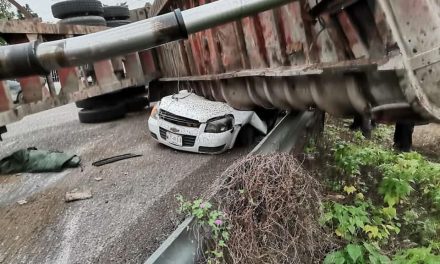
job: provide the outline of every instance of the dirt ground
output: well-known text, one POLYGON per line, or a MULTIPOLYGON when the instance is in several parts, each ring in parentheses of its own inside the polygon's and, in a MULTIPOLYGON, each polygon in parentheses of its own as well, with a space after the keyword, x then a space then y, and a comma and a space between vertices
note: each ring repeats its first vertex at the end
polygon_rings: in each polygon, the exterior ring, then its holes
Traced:
POLYGON ((119 121, 96 125, 80 124, 77 120, 77 111, 73 104, 27 117, 23 120, 8 126, 9 132, 4 135, 5 141, 0 143, 0 157, 4 157, 16 150, 34 146, 41 149, 54 149, 80 155, 82 159, 82 168, 72 169, 60 173, 48 174, 27 174, 0 176, 0 263, 143 263, 148 257, 175 228, 179 221, 176 211, 175 194, 181 194, 189 198, 201 195, 210 185, 233 161, 247 153, 248 149, 237 149, 218 156, 201 155, 178 152, 158 144, 148 135, 147 124, 148 113, 135 114, 119 121), (92 166, 92 162, 103 158, 126 153, 144 154, 141 158, 127 160, 97 168, 92 166), (64 202, 64 193, 76 188, 92 188, 93 199, 69 203, 64 202), (26 200, 27 204, 19 205, 21 200, 26 200), (102 180, 96 181, 99 176, 102 180))

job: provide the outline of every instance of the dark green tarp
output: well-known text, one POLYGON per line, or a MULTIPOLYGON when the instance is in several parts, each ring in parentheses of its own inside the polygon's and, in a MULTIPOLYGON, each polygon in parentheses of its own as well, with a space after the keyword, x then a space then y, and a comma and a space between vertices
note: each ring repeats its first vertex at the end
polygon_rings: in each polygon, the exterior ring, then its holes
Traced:
POLYGON ((11 155, 0 160, 0 174, 8 174, 26 172, 59 172, 66 168, 78 167, 80 163, 80 157, 75 155, 62 153, 63 152, 51 151, 39 150, 35 148, 30 148, 17 151, 11 155))

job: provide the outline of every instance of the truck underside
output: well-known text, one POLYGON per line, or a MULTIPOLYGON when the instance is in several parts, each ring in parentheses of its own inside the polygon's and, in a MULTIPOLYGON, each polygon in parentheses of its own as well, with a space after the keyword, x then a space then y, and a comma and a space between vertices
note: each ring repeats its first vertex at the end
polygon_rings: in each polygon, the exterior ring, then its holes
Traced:
POLYGON ((304 110, 317 108, 339 117, 362 116, 384 122, 408 121, 413 122, 440 122, 440 116, 440 16, 440 3, 432 0, 410 0, 406 1, 388 0, 353 0, 323 1, 305 0, 296 1, 280 0, 249 0, 245 1, 221 0, 207 4, 203 1, 178 1, 158 0, 153 4, 148 19, 113 29, 88 27, 52 28, 53 34, 47 34, 49 27, 37 22, 7 22, 2 24, 0 31, 12 45, 0 47, 0 78, 5 79, 20 77, 21 84, 36 81, 35 77, 22 77, 32 75, 45 75, 54 70, 63 76, 61 97, 52 94, 45 99, 41 96, 41 85, 31 85, 22 91, 27 105, 12 106, 5 87, 0 87, 0 128, 19 119, 25 115, 59 105, 133 86, 147 84, 152 80, 156 80, 150 87, 151 100, 158 100, 162 96, 183 89, 191 90, 210 99, 225 102, 238 109, 270 108, 304 110), (77 67, 93 63, 97 76, 97 85, 90 87, 81 83, 77 67), (110 59, 126 55, 126 78, 115 77, 114 65, 110 59), (20 28, 22 32, 15 32, 10 23, 16 23, 15 29, 20 28), (162 14, 172 8, 174 12, 162 14), (73 35, 83 35, 65 39, 73 35))

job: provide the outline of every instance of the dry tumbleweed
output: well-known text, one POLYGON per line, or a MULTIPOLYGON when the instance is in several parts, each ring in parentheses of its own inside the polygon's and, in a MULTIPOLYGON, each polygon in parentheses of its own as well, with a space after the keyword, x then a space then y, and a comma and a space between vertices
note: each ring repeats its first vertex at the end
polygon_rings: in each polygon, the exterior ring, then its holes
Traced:
POLYGON ((316 263, 322 261, 326 253, 335 247, 335 243, 331 236, 325 233, 319 225, 321 193, 320 183, 305 171, 293 156, 285 154, 275 154, 273 155, 263 155, 249 156, 233 164, 224 174, 222 178, 227 180, 218 187, 217 200, 221 210, 225 212, 232 226, 230 239, 228 242, 229 262, 236 263, 316 263))

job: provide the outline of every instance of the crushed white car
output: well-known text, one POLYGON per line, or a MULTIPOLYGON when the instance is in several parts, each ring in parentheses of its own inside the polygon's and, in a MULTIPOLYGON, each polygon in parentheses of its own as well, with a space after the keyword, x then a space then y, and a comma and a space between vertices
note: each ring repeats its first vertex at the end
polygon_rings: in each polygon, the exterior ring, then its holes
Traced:
POLYGON ((268 129, 266 124, 254 111, 242 111, 236 110, 224 103, 211 101, 185 90, 177 94, 165 97, 153 107, 148 123, 149 129, 153 138, 159 142, 172 148, 184 151, 213 154, 221 153, 233 147, 237 139, 241 137, 244 142, 253 140, 255 129, 265 135, 268 129))

